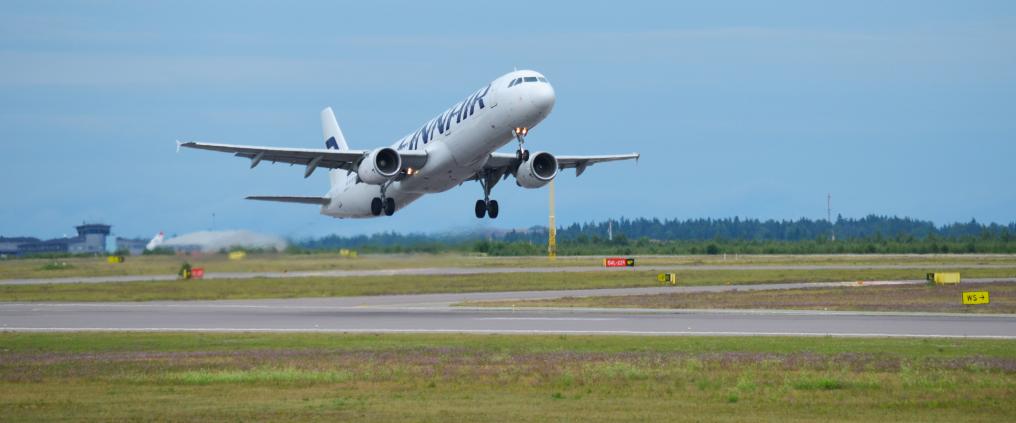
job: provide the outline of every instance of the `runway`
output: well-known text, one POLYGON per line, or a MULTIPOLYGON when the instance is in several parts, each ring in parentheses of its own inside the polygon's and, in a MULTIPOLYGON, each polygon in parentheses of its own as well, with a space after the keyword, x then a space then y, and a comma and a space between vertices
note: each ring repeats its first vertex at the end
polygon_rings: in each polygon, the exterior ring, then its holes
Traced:
MULTIPOLYGON (((1016 269, 1016 266, 1009 264, 951 264, 945 265, 905 264, 903 265, 649 265, 632 268, 606 268, 595 266, 519 267, 447 267, 391 269, 337 270, 277 272, 206 272, 203 279, 226 279, 237 280, 263 278, 341 277, 392 276, 398 275, 407 276, 496 274, 511 273, 606 272, 657 271, 701 271, 732 270, 736 271, 769 270, 807 271, 812 270, 903 270, 942 271, 960 269, 1016 269)), ((176 274, 163 274, 159 275, 128 275, 77 277, 0 279, 0 285, 23 285, 77 283, 103 283, 169 281, 179 279, 176 274)))
MULTIPOLYGON (((632 295, 665 291, 675 292, 674 288, 641 288, 619 290, 550 291, 296 299, 119 303, 0 303, 0 331, 189 331, 212 332, 351 332, 554 334, 653 335, 717 335, 962 338, 1016 339, 1016 315, 960 315, 956 314, 733 310, 529 309, 525 310, 454 307, 450 305, 468 300, 560 297, 564 295, 632 295)), ((719 289, 731 287, 693 287, 699 289, 719 289)), ((768 290, 773 287, 749 287, 768 290)))

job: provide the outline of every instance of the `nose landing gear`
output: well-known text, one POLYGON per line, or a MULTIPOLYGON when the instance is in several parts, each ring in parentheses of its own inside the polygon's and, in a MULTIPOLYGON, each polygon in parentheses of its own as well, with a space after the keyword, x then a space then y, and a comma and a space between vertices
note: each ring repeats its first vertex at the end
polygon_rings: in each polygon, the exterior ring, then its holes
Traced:
POLYGON ((520 162, 528 161, 529 157, 529 151, 525 147, 525 137, 528 133, 529 128, 523 127, 513 128, 512 132, 518 142, 519 146, 516 154, 517 158, 520 162))

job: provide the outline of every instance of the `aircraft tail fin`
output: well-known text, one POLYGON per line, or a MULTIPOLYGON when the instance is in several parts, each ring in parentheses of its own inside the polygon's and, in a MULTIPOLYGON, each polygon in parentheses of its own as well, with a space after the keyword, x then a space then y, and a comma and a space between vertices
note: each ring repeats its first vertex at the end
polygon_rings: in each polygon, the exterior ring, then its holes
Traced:
MULTIPOLYGON (((326 107, 320 114, 324 140, 326 149, 347 150, 349 149, 348 145, 340 128, 339 127, 333 111, 330 107, 326 107)), ((329 172, 329 178, 331 187, 344 185, 348 176, 348 172, 340 169, 336 169, 329 172)))
POLYGON ((327 107, 321 111, 321 120, 326 149, 348 150, 349 148, 341 130, 339 127, 331 107, 327 107))

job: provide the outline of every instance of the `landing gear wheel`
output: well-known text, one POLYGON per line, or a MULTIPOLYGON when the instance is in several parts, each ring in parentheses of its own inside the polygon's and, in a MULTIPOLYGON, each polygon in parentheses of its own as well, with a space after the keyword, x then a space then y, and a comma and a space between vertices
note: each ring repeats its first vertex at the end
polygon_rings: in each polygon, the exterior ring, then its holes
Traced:
POLYGON ((492 219, 497 219, 499 212, 499 206, 497 200, 490 200, 486 207, 488 216, 492 219))
POLYGON ((516 154, 516 158, 521 162, 524 162, 529 160, 530 154, 529 150, 517 150, 516 154))
POLYGON ((487 204, 482 200, 477 200, 475 206, 475 214, 477 218, 483 218, 487 211, 487 204))
POLYGON ((371 211, 372 215, 377 216, 381 214, 383 206, 382 201, 379 197, 372 198, 371 207, 371 211))
POLYGON ((395 210, 395 203, 393 198, 386 198, 385 202, 384 203, 384 212, 386 216, 391 216, 394 214, 395 210))

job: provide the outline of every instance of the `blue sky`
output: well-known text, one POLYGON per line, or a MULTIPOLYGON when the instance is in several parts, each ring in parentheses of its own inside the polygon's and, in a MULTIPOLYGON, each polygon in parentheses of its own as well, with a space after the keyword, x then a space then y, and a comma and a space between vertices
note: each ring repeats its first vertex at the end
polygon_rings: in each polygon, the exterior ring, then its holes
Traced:
POLYGON ((240 228, 288 236, 525 227, 546 223, 547 190, 525 190, 506 182, 494 189, 502 211, 498 221, 474 219, 471 207, 482 191, 476 183, 424 198, 390 219, 338 220, 318 215, 316 207, 244 201, 246 194, 322 195, 328 188, 325 171, 303 180, 301 168, 264 165, 249 171, 247 162, 227 155, 196 151, 175 152, 174 139, 297 147, 320 147, 319 109, 332 105, 353 148, 387 145, 490 80, 516 67, 540 70, 554 83, 558 98, 553 114, 529 135, 530 147, 562 154, 643 153, 640 162, 594 166, 579 179, 567 171, 557 181, 558 224, 621 217, 744 217, 785 219, 825 217, 825 194, 832 192, 834 213, 905 215, 941 223, 970 220, 1012 222, 1016 216, 1013 163, 1016 156, 1016 3, 1004 1, 886 1, 604 2, 564 3, 515 1, 479 4, 466 2, 31 2, 5 2, 0 8, 0 197, 0 235, 61 236, 82 220, 109 222, 118 236, 148 236, 160 230, 175 234, 210 228, 215 213, 215 229, 240 228))

